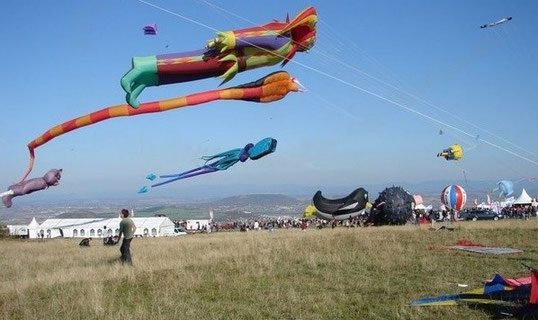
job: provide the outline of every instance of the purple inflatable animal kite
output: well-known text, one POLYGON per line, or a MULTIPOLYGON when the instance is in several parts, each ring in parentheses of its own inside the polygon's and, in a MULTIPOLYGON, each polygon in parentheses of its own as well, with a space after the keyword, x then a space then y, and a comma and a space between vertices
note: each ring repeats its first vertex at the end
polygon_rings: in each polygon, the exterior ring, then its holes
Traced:
POLYGON ((62 169, 51 169, 41 178, 36 178, 28 180, 9 186, 8 191, 0 194, 3 204, 9 209, 12 205, 12 198, 17 196, 26 195, 36 191, 47 189, 49 187, 58 185, 61 178, 62 169))

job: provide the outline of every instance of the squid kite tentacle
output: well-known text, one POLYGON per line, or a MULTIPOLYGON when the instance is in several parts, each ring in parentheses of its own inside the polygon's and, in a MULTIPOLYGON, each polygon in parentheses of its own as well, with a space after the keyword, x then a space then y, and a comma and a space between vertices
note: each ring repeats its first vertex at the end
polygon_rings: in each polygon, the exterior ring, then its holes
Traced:
POLYGON ((150 113, 163 112, 183 107, 192 106, 218 100, 239 100, 266 103, 282 99, 290 92, 295 92, 299 91, 299 86, 294 78, 293 78, 286 72, 280 71, 268 75, 256 81, 234 87, 197 93, 177 98, 152 102, 142 103, 138 109, 133 109, 129 104, 123 104, 110 107, 67 121, 50 129, 40 136, 28 144, 29 154, 29 165, 22 178, 21 182, 25 180, 31 172, 33 168, 35 160, 35 149, 55 138, 70 131, 102 121, 113 118, 133 116, 150 113))

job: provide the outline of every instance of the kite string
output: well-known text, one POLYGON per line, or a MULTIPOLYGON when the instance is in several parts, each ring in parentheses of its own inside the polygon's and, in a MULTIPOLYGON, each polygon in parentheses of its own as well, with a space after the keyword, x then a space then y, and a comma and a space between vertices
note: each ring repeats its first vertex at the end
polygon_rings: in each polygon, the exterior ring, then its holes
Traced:
MULTIPOLYGON (((310 51, 319 54, 336 62, 347 68, 385 85, 416 100, 421 103, 444 113, 459 121, 463 122, 496 138, 512 146, 529 154, 536 156, 537 154, 529 150, 514 143, 509 140, 494 133, 450 112, 428 100, 422 98, 402 88, 402 83, 400 87, 383 80, 368 73, 335 57, 316 48, 312 48, 310 51)), ((256 23, 251 20, 231 11, 216 5, 206 0, 197 0, 204 3, 207 5, 252 24, 256 25, 256 23)), ((317 19, 331 29, 329 24, 320 19, 317 19)), ((376 59, 367 55, 367 57, 381 65, 376 59)), ((355 44, 355 47, 364 53, 364 51, 359 49, 355 44)), ((292 40, 292 42, 297 43, 296 41, 292 40)))
MULTIPOLYGON (((337 77, 308 65, 295 60, 290 60, 288 61, 307 69, 360 91, 371 95, 401 108, 438 124, 440 124, 451 129, 471 137, 475 137, 476 136, 452 125, 432 117, 419 111, 373 92, 363 88, 343 79, 337 77)), ((187 17, 144 0, 138 0, 139 2, 155 8, 173 15, 197 25, 201 26, 214 31, 218 32, 219 30, 203 23, 187 17)), ((477 139, 487 144, 502 151, 506 152, 514 156, 527 161, 538 166, 538 162, 516 153, 496 144, 481 138, 477 139)), ((286 57, 272 52, 267 49, 244 40, 241 40, 246 44, 264 51, 269 52, 283 59, 287 59, 286 57)))

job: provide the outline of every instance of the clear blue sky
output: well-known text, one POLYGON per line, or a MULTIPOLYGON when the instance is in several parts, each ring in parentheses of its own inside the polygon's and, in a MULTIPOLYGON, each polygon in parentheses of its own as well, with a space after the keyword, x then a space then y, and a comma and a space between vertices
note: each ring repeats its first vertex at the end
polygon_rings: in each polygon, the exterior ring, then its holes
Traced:
MULTIPOLYGON (((538 175, 537 166, 403 110, 389 103, 290 62, 285 68, 308 88, 308 92, 289 96, 275 103, 218 102, 181 110, 132 118, 114 119, 64 135, 37 149, 33 177, 55 167, 64 169, 63 184, 50 193, 131 193, 145 183, 143 177, 148 173, 175 173, 201 164, 199 157, 233 148, 271 136, 279 141, 277 152, 261 160, 237 165, 227 171, 170 185, 167 191, 205 185, 227 188, 238 184, 269 185, 355 185, 401 181, 450 180, 461 181, 463 169, 471 180, 499 179, 538 175), (436 152, 453 143, 460 143, 468 150, 463 161, 455 163, 436 158, 436 152)), ((538 27, 538 1, 234 1, 210 0, 214 4, 258 23, 293 16, 307 5, 315 5, 319 14, 318 39, 313 52, 296 54, 295 60, 420 111, 538 162, 538 45, 536 38, 538 27), (529 153, 400 93, 328 58, 324 54, 423 98, 455 115, 528 149, 529 153), (481 24, 497 20, 512 15, 513 20, 494 29, 479 29, 481 24)), ((120 77, 130 68, 131 57, 201 49, 214 32, 136 1, 8 1, 3 2, 0 17, 3 23, 0 90, 3 102, 0 114, 2 156, 0 161, 0 186, 6 186, 20 178, 27 165, 27 143, 54 125, 101 108, 123 102, 124 93, 119 84, 120 77), (143 36, 141 29, 146 23, 156 23, 160 31, 157 37, 143 36)), ((156 4, 221 30, 249 27, 249 23, 195 0, 172 1, 150 0, 156 4)), ((141 97, 143 101, 163 99, 218 87, 219 79, 209 79, 190 83, 145 89, 141 97)), ((229 85, 245 83, 280 69, 276 66, 238 74, 229 85)), ((148 196, 159 196, 159 190, 153 190, 148 196)))

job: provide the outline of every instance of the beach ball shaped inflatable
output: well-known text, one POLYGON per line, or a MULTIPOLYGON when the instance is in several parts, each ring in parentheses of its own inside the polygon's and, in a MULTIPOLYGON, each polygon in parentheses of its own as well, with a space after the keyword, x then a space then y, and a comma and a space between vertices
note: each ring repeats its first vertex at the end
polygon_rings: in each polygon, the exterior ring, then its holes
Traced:
POLYGON ((464 206, 466 202, 466 198, 467 198, 465 190, 461 186, 457 185, 449 185, 442 190, 441 197, 441 201, 444 205, 450 209, 453 209, 457 211, 461 210, 464 206))

